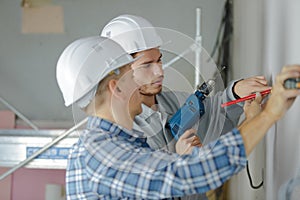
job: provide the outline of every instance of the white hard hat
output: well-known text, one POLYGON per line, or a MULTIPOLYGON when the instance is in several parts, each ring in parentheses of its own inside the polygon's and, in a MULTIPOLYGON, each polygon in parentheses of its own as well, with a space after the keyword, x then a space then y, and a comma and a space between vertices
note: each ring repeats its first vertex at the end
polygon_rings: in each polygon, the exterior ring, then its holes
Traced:
POLYGON ((129 54, 138 52, 149 49, 158 47, 162 45, 162 40, 151 23, 145 19, 141 17, 132 15, 120 15, 109 22, 103 29, 101 35, 103 37, 108 37, 112 39, 121 45, 125 50, 129 54))
POLYGON ((98 83, 112 71, 117 69, 125 65, 135 61, 129 54, 127 54, 121 46, 112 40, 98 36, 93 37, 83 38, 73 42, 65 48, 58 61, 56 71, 56 76, 58 84, 63 96, 66 106, 79 102, 79 107, 85 107, 94 97, 98 83))

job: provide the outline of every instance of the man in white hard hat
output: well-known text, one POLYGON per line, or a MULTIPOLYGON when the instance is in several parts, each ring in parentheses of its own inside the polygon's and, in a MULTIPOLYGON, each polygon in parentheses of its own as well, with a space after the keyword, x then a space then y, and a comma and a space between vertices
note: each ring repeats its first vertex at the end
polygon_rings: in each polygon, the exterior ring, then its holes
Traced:
MULTIPOLYGON (((127 52, 135 57, 142 55, 142 58, 133 63, 132 66, 135 71, 135 76, 140 82, 145 84, 140 89, 143 105, 142 103, 143 112, 135 118, 135 127, 139 128, 147 134, 147 141, 151 148, 156 149, 166 149, 171 152, 182 153, 186 151, 186 144, 180 149, 182 145, 178 145, 175 149, 175 141, 173 135, 167 127, 168 120, 173 116, 183 103, 182 100, 187 99, 190 94, 181 92, 171 91, 162 91, 163 85, 164 73, 161 60, 162 55, 159 48, 164 43, 151 23, 142 17, 131 15, 120 15, 106 24, 101 33, 101 36, 110 38, 119 43, 127 52)), ((259 92, 268 89, 267 82, 263 76, 257 76, 249 78, 231 82, 224 92, 219 92, 214 96, 203 101, 205 108, 205 113, 199 122, 197 133, 202 139, 207 134, 216 139, 221 133, 225 133, 237 126, 240 116, 243 112, 243 104, 237 104, 229 107, 223 110, 220 105, 225 102, 234 100, 237 98, 242 97, 254 92, 259 92)), ((190 128, 178 141, 190 145, 198 145, 194 136, 191 140, 190 136, 194 135, 196 131, 190 128)), ((195 196, 198 200, 201 196, 195 196)))
POLYGON ((233 175, 245 167, 246 163, 246 158, 263 137, 268 129, 281 118, 300 92, 296 90, 287 90, 282 86, 285 79, 300 77, 300 66, 296 65, 283 68, 282 72, 277 78, 271 95, 264 110, 260 112, 261 97, 257 97, 247 108, 254 116, 239 127, 222 136, 215 142, 201 148, 194 147, 192 154, 181 156, 175 153, 171 153, 161 150, 156 151, 150 148, 143 133, 133 129, 133 118, 141 112, 141 103, 140 94, 130 64, 135 60, 124 52, 121 47, 111 40, 97 36, 77 40, 70 44, 62 53, 57 64, 57 81, 64 98, 66 106, 77 104, 89 115, 87 127, 82 133, 78 141, 71 150, 66 171, 66 191, 68 200, 90 199, 160 199, 183 196, 198 193, 202 193, 220 186, 233 175))
MULTIPOLYGON (((133 15, 120 15, 106 24, 101 33, 101 36, 110 38, 120 44, 127 52, 135 57, 143 55, 141 59, 133 63, 132 67, 135 69, 135 76, 140 83, 146 83, 139 89, 143 100, 143 114, 136 117, 135 123, 147 133, 143 128, 147 127, 151 133, 156 132, 156 136, 152 135, 148 140, 150 146, 156 149, 165 148, 171 151, 175 150, 175 145, 173 137, 169 130, 165 129, 167 121, 165 118, 170 118, 179 108, 181 102, 177 99, 186 99, 189 94, 177 92, 166 92, 162 91, 163 86, 164 72, 161 61, 162 55, 159 48, 163 42, 156 30, 150 22, 142 17, 133 15), (156 118, 157 114, 162 116, 156 118), (154 127, 159 124, 161 127, 154 127), (157 113, 155 109, 160 109, 157 113), (151 122, 150 127, 148 122, 151 122)), ((233 100, 236 98, 242 97, 254 92, 259 92, 270 88, 267 83, 264 77, 258 76, 231 82, 228 87, 223 93, 219 93, 212 98, 204 101, 206 114, 201 119, 198 133, 202 134, 211 133, 211 123, 219 124, 223 126, 216 130, 226 132, 237 125, 239 118, 243 111, 243 104, 238 104, 227 108, 226 113, 220 107, 221 103, 233 100), (224 124, 219 122, 225 119, 224 124)))

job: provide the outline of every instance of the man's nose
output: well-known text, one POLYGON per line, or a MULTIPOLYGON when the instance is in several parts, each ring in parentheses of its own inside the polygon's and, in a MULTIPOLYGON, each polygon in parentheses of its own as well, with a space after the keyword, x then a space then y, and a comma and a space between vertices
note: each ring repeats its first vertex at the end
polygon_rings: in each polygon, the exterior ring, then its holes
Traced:
POLYGON ((157 63, 153 64, 153 74, 158 76, 163 75, 163 73, 162 64, 160 63, 157 63))

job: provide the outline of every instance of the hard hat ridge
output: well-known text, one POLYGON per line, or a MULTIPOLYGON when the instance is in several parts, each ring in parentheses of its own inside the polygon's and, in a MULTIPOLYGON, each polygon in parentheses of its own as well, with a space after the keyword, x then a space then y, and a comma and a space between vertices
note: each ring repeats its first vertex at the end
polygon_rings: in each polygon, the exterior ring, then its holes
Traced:
POLYGON ((138 52, 149 49, 158 47, 162 45, 162 38, 158 35, 156 30, 151 23, 147 20, 139 16, 131 15, 120 15, 109 22, 103 29, 100 36, 111 38, 122 46, 125 50, 129 54, 138 52))

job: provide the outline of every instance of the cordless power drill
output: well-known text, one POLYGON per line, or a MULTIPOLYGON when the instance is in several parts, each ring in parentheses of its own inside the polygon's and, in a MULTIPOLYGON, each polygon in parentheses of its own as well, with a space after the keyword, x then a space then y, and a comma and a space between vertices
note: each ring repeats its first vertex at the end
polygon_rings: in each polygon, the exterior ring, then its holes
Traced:
MULTIPOLYGON (((212 91, 215 84, 215 80, 209 79, 208 81, 197 87, 197 89, 194 93, 189 96, 183 105, 172 117, 168 122, 168 126, 170 129, 172 134, 177 141, 181 135, 187 130, 193 127, 194 124, 204 115, 205 111, 203 101, 209 94, 212 91)), ((203 140, 203 137, 199 139, 203 140)))

